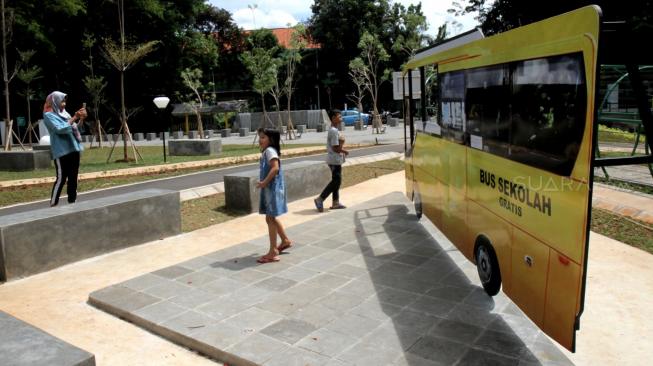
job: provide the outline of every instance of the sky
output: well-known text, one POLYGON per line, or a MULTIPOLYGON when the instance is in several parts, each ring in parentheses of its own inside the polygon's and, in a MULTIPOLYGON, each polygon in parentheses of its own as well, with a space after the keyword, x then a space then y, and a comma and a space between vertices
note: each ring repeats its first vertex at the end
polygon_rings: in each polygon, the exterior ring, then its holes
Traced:
MULTIPOLYGON (((208 0, 215 6, 228 10, 236 24, 245 29, 270 28, 285 27, 289 24, 294 25, 300 22, 308 20, 312 14, 310 6, 315 2, 311 0, 208 0)), ((473 15, 455 18, 446 12, 451 6, 451 0, 422 0, 422 10, 429 23, 428 34, 435 35, 438 27, 446 21, 455 21, 460 24, 456 27, 448 26, 449 37, 472 29, 478 24, 473 15)), ((396 0, 392 2, 402 3, 406 6, 419 3, 419 0, 396 0)))

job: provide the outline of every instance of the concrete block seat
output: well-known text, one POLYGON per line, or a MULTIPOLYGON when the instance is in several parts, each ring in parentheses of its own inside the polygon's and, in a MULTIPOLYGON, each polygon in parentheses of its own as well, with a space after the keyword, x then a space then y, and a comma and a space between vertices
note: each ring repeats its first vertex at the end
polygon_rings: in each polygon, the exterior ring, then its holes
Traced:
POLYGON ((4 312, 0 311, 0 365, 10 366, 49 366, 53 365, 64 366, 92 366, 96 365, 94 355, 53 336, 4 312))
POLYGON ((47 150, 17 151, 0 151, 0 170, 5 171, 27 171, 50 168, 51 164, 49 146, 47 150))
POLYGON ((28 276, 56 268, 63 265, 119 249, 181 233, 181 222, 179 193, 175 191, 156 189, 144 190, 85 201, 81 200, 72 205, 61 204, 55 207, 8 215, 0 216, 0 281, 6 281, 28 276))
POLYGON ((171 156, 191 156, 214 155, 218 155, 222 149, 222 143, 220 138, 212 138, 208 139, 194 139, 172 140, 168 141, 169 151, 171 156))
MULTIPOLYGON (((287 193, 287 201, 291 201, 319 194, 324 187, 331 179, 331 173, 327 164, 322 161, 303 161, 286 164, 282 166, 287 193)), ((259 177, 259 170, 249 170, 224 177, 226 207, 235 210, 241 210, 249 212, 258 212, 260 191, 256 187, 259 177)))

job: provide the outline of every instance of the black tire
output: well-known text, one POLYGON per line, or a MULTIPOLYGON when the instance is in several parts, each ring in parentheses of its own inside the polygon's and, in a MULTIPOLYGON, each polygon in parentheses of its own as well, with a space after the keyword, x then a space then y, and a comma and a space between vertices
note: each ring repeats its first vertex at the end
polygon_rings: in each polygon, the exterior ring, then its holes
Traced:
POLYGON ((475 255, 477 270, 483 287, 485 291, 489 296, 493 296, 497 294, 501 287, 501 275, 497 257, 493 248, 489 243, 484 240, 477 245, 475 255))
POLYGON ((422 203, 420 194, 416 191, 414 191, 414 204, 416 216, 418 220, 420 220, 422 216, 423 213, 422 208, 422 203))

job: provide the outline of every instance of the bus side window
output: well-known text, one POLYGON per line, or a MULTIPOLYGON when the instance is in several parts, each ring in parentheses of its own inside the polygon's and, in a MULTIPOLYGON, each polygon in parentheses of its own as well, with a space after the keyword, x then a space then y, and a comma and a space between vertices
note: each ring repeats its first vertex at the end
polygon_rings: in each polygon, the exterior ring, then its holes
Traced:
POLYGON ((571 174, 582 138, 585 123, 586 93, 583 74, 582 57, 578 54, 530 60, 516 63, 513 76, 513 107, 511 133, 510 159, 538 167, 558 174, 567 176, 571 174))
POLYGON ((480 136, 482 140, 482 150, 501 156, 508 157, 510 128, 509 113, 510 87, 508 78, 509 74, 507 66, 495 66, 467 70, 466 85, 467 131, 471 136, 480 136))
POLYGON ((465 129, 466 125, 465 106, 465 75, 463 71, 442 74, 441 83, 441 99, 440 103, 441 109, 441 116, 442 136, 454 141, 461 143, 465 143, 465 129))

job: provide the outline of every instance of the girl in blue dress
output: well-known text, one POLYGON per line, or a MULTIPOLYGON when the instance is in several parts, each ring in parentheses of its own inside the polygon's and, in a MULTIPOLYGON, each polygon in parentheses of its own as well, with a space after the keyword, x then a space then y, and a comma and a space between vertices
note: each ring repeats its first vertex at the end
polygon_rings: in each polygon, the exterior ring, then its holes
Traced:
POLYGON ((260 174, 257 186, 260 190, 260 196, 259 213, 266 215, 266 221, 268 228, 270 247, 268 253, 257 260, 260 263, 265 263, 276 262, 280 260, 279 253, 291 247, 292 243, 286 234, 283 226, 278 219, 279 216, 287 212, 286 193, 285 185, 280 160, 280 133, 274 129, 258 129, 260 151, 262 152, 260 160, 260 174), (277 234, 281 239, 281 244, 277 247, 277 234))

